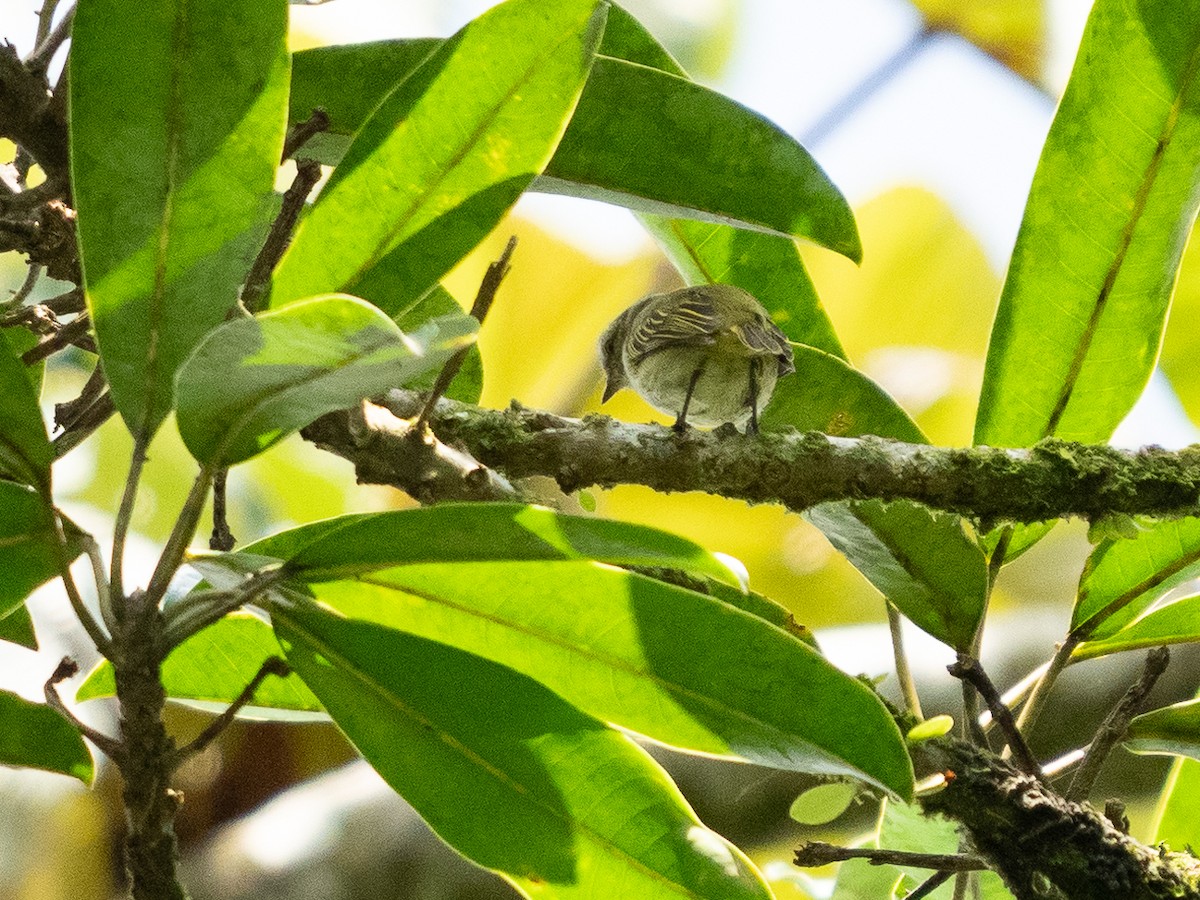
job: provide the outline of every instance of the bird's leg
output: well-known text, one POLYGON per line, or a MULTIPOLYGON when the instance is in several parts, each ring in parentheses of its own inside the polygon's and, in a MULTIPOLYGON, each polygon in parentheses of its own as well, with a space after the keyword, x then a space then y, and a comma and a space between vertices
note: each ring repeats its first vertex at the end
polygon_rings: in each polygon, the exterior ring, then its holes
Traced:
POLYGON ((752 358, 749 362, 749 388, 747 402, 750 408, 750 418, 746 431, 746 435, 756 435, 759 431, 757 408, 758 391, 757 374, 757 358, 752 358))
POLYGON ((704 365, 702 364, 696 368, 691 377, 680 413, 672 427, 672 429, 678 433, 682 433, 687 429, 686 417, 692 396, 697 383, 704 369, 704 365))

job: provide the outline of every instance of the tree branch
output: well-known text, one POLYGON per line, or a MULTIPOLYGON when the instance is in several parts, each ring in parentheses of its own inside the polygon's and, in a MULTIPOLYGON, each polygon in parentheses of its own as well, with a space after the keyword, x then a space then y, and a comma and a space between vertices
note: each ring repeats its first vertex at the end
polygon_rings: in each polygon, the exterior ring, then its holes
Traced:
POLYGON ((989 751, 958 740, 943 738, 921 744, 926 763, 951 774, 944 789, 924 795, 919 802, 927 813, 941 814, 956 821, 970 840, 971 846, 998 872, 1017 900, 1093 900, 1100 897, 1127 900, 1158 900, 1163 897, 1200 898, 1200 861, 1190 854, 1149 847, 1129 837, 1091 807, 1066 800, 1036 778, 1019 771, 989 751))
MULTIPOLYGON (((553 477, 566 492, 590 485, 642 484, 664 492, 698 490, 757 503, 774 502, 798 512, 824 502, 847 500, 911 500, 938 509, 983 520, 985 527, 1000 521, 1032 522, 1071 516, 1095 519, 1114 514, 1172 517, 1200 514, 1200 446, 1173 452, 1151 447, 1132 452, 1047 439, 1031 449, 947 448, 908 444, 875 437, 844 438, 815 433, 776 432, 755 437, 695 431, 680 435, 663 426, 629 424, 596 414, 580 420, 514 406, 499 412, 442 399, 429 420, 442 441, 465 450, 481 463, 516 479, 540 474, 553 477)), ((343 412, 324 417, 305 431, 307 438, 356 463, 360 481, 404 485, 388 479, 407 449, 383 433, 368 441, 343 412)), ((382 402, 395 416, 408 419, 420 413, 424 400, 414 391, 394 390, 382 402)))

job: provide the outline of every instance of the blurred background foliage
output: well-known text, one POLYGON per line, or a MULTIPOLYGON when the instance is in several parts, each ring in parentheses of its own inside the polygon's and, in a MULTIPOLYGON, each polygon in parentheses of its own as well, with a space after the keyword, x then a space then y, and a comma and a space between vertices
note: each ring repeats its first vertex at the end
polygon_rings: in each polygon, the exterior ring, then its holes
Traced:
MULTIPOLYGON (((919 178, 891 177, 848 184, 865 249, 862 266, 809 245, 801 253, 851 360, 895 396, 936 444, 967 445, 1004 264, 976 224, 989 214, 919 178)), ((391 825, 420 833, 401 800, 380 792, 370 773, 330 776, 338 786, 271 820, 267 833, 218 829, 275 795, 351 758, 349 747, 331 726, 242 722, 180 774, 187 799, 178 826, 198 897, 453 897, 514 896, 506 889, 449 863, 447 851, 427 836, 412 839, 403 851, 381 842, 388 826, 356 831, 329 806, 360 792, 391 825), (344 883, 317 871, 334 853, 345 872, 371 869, 359 858, 387 852, 406 859, 362 894, 344 893, 344 883), (308 830, 324 819, 340 823, 315 850, 308 830)), ((678 286, 679 276, 625 213, 616 248, 601 249, 587 218, 594 213, 598 231, 612 230, 613 210, 587 207, 563 228, 536 198, 515 213, 444 281, 464 305, 511 233, 521 238, 514 265, 479 339, 486 370, 482 405, 502 407, 512 401, 569 415, 601 412, 632 421, 667 421, 626 390, 601 408, 596 337, 620 310, 647 292, 678 286)), ((960 77, 969 81, 1003 64, 1040 105, 1024 185, 1065 75, 1054 60, 1072 56, 1087 4, 995 0, 855 0, 904 18, 909 30, 890 42, 819 30, 829 24, 817 0, 777 4, 752 0, 630 0, 625 4, 699 79, 720 88, 747 20, 787 7, 787 27, 812 28, 809 40, 838 42, 850 72, 842 116, 871 112, 870 78, 894 63, 893 52, 931 32, 964 37, 960 77)), ((583 498, 598 514, 670 529, 744 561, 755 589, 787 605, 844 668, 880 676, 890 671, 881 598, 810 524, 774 506, 757 507, 700 494, 666 496, 630 485, 583 498)), ((114 890, 119 786, 106 768, 93 794, 52 775, 0 770, 0 896, 29 900, 108 898, 114 890)), ((391 489, 356 485, 350 465, 294 437, 231 473, 231 526, 242 543, 290 525, 338 514, 410 505, 411 501, 391 489)), ((805 781, 748 766, 722 766, 657 750, 707 823, 756 851, 782 898, 822 895, 787 863, 796 840, 836 833, 788 822, 787 809, 805 781)), ((1064 627, 1087 544, 1081 527, 1063 526, 1003 575, 985 649, 997 679, 1009 684, 1046 656, 1064 627)), ((1152 408, 1118 436, 1126 443, 1192 441, 1200 412, 1200 248, 1185 255, 1152 408), (1189 420, 1169 436, 1147 429, 1181 406, 1189 420)), ((132 442, 115 418, 59 464, 54 475, 70 512, 89 524, 101 522, 115 510, 132 442)), ((141 576, 187 490, 193 465, 173 427, 166 426, 152 447, 133 528, 146 542, 134 545, 130 576, 141 576)), ((54 593, 45 591, 31 605, 44 642, 41 656, 15 650, 0 657, 6 685, 34 697, 55 660, 82 647, 77 638, 53 636, 66 617, 54 593)), ((338 0, 321 8, 321 20, 294 15, 293 47, 300 48, 351 39, 319 22, 353 23, 368 0, 338 0)), ((1077 689, 1071 717, 1048 716, 1035 742, 1044 754, 1069 747, 1071 730, 1099 715, 1106 697, 1077 689)), ((47 368, 43 396, 46 409, 75 395, 93 365, 90 356, 60 353, 47 368)), ((930 685, 933 711, 954 701, 942 678, 948 651, 913 634, 917 675, 930 685)), ((413 3, 415 26, 447 33, 483 3, 413 3)), ((1120 788, 1156 789, 1164 767, 1141 758, 1125 767, 1120 788)), ((861 797, 835 827, 842 837, 872 827, 876 806, 861 797)), ((0 253, 0 299, 17 290, 26 275, 21 257, 0 253)), ((172 706, 170 725, 184 738, 204 727, 206 714, 172 706)), ((26 0, 0 0, 0 22, 31 23, 35 6, 26 0)), ((93 702, 82 711, 98 727, 113 728, 112 708, 93 702)), ((581 504, 540 482, 530 488, 570 510, 581 504)), ((950 143, 958 119, 951 113, 931 142, 950 143)), ((45 298, 65 289, 43 278, 34 297, 45 298)), ((893 148, 883 144, 859 148, 866 155, 885 159, 893 148)), ((812 147, 838 183, 838 162, 812 147)), ((779 61, 766 56, 755 63, 769 73, 779 61)), ((999 226, 1010 248, 1016 223, 999 226)), ((0 161, 12 159, 12 147, 0 145, 0 161)), ((801 96, 805 84, 784 87, 801 96)))

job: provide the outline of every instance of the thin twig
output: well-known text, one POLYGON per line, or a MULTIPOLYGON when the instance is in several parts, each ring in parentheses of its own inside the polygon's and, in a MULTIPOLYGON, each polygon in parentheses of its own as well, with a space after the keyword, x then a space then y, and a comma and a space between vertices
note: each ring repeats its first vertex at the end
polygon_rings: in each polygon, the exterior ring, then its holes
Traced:
POLYGON ((60 0, 44 0, 43 5, 38 14, 38 25, 34 43, 35 47, 45 41, 52 28, 54 15, 60 0))
POLYGON ((1013 718, 1011 711, 1003 703, 999 693, 977 659, 967 654, 960 653, 956 663, 948 667, 949 673, 953 676, 970 682, 984 700, 1012 750, 1018 766, 1025 772, 1042 780, 1045 778, 1037 761, 1026 743, 1013 718))
MULTIPOLYGON (((469 314, 482 325, 494 300, 499 287, 511 268, 510 262, 517 245, 517 236, 510 237, 500 258, 488 265, 469 314)), ((428 421, 439 400, 448 388, 461 367, 470 349, 466 347, 456 353, 447 361, 431 389, 425 404, 414 425, 414 433, 423 433, 428 427, 428 421)))
POLYGON ((962 872, 956 874, 952 900, 965 900, 968 888, 973 882, 977 883, 973 873, 962 872))
POLYGON ((294 126, 287 136, 281 156, 281 162, 285 161, 294 155, 309 140, 314 136, 327 130, 331 125, 330 119, 325 109, 319 107, 314 109, 308 119, 294 126))
POLYGON ((164 611, 163 642, 169 648, 177 646, 190 637, 234 611, 249 603, 283 577, 284 569, 276 568, 259 572, 249 577, 239 586, 231 590, 195 592, 188 595, 186 602, 173 604, 164 611))
POLYGON ((57 691, 56 685, 78 673, 78 666, 72 658, 64 656, 44 686, 44 695, 48 706, 62 715, 87 738, 115 762, 121 760, 124 755, 124 747, 122 743, 92 728, 80 720, 63 703, 57 691))
POLYGON ((979 696, 974 686, 965 679, 960 682, 963 706, 963 737, 979 747, 988 747, 987 733, 980 720, 981 716, 979 709, 979 696))
POLYGON ((88 313, 81 313, 74 320, 60 328, 52 335, 22 354, 22 362, 27 366, 33 365, 70 345, 76 345, 91 352, 96 352, 95 343, 88 334, 91 325, 88 313))
POLYGON ((903 638, 901 613, 894 603, 885 599, 885 603, 892 643, 897 678, 908 712, 920 721, 924 719, 919 696, 905 650, 903 638))
POLYGON ((62 18, 58 24, 43 40, 39 42, 34 50, 26 60, 26 65, 35 71, 47 69, 54 55, 70 35, 76 8, 72 7, 62 18))
POLYGON ((78 619, 99 652, 107 658, 111 659, 113 650, 111 641, 89 611, 80 593, 71 571, 72 558, 66 535, 63 514, 54 507, 52 518, 55 534, 55 543, 60 573, 68 599, 78 619))
POLYGON ((282 678, 289 676, 291 669, 281 657, 273 656, 265 660, 259 670, 235 700, 194 739, 186 745, 174 751, 168 763, 170 769, 176 768, 190 757, 203 751, 232 723, 238 712, 251 702, 257 689, 268 676, 275 675, 282 678))
POLYGON ((1058 677, 1069 663, 1074 650, 1083 638, 1072 634, 1057 646, 1055 653, 1021 711, 1016 723, 1018 728, 1024 733, 1034 726, 1058 677))
POLYGON ((906 900, 921 900, 931 895, 933 891, 939 887, 957 874, 949 871, 940 871, 931 876, 906 896, 906 900))
POLYGON ((226 492, 228 468, 221 468, 215 473, 213 481, 213 509, 212 513, 213 527, 209 545, 211 550, 225 552, 231 551, 237 542, 229 527, 227 519, 227 496, 226 492))
POLYGON ((297 164, 297 171, 292 183, 284 195, 281 208, 261 249, 255 260, 247 277, 241 296, 242 306, 251 314, 258 311, 270 285, 271 274, 286 250, 307 198, 321 176, 320 164, 312 160, 299 160, 297 164))
POLYGON ((26 276, 21 286, 10 300, 4 304, 4 308, 14 310, 20 308, 31 293, 37 282, 43 269, 41 265, 29 263, 26 276))
POLYGON ((88 556, 92 569, 94 582, 98 593, 98 603, 103 621, 111 634, 116 631, 116 621, 112 603, 109 583, 99 543, 89 533, 82 538, 86 555, 88 556))
POLYGON ((1065 794, 1066 799, 1078 802, 1086 799, 1106 759, 1118 742, 1122 740, 1133 717, 1138 714, 1148 695, 1169 664, 1170 654, 1166 647, 1159 647, 1148 652, 1142 674, 1112 710, 1095 734, 1082 763, 1065 794))
POLYGON ((961 854, 934 854, 886 849, 843 847, 822 842, 807 842, 795 850, 794 864, 801 867, 810 868, 852 859, 865 859, 872 865, 910 866, 954 873, 982 870, 988 868, 983 860, 977 857, 961 854))
POLYGON ((157 606, 164 596, 171 581, 181 565, 189 543, 193 539, 215 471, 206 465, 198 473, 172 530, 165 544, 145 592, 149 603, 157 606))
POLYGON ((55 458, 59 459, 82 442, 109 419, 115 412, 115 404, 110 393, 106 391, 96 398, 94 402, 79 413, 72 421, 52 442, 55 458))
POLYGON ((148 441, 139 436, 134 443, 129 467, 114 527, 110 567, 110 591, 114 604, 114 614, 119 621, 124 616, 125 596, 123 581, 123 563, 124 551, 142 471, 147 457, 148 441))

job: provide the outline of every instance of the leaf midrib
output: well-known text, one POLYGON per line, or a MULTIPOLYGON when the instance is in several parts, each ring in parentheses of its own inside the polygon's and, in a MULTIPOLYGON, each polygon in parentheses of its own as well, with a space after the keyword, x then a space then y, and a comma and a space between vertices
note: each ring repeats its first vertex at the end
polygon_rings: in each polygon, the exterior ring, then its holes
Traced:
POLYGON ((681 896, 701 900, 706 900, 705 896, 669 879, 602 835, 578 818, 568 816, 551 806, 524 784, 493 764, 470 747, 404 702, 376 679, 370 676, 325 642, 302 627, 276 604, 271 611, 273 616, 280 615, 295 632, 302 634, 342 673, 363 685, 385 704, 435 734, 450 747, 490 776, 520 795, 552 817, 564 822, 571 831, 584 834, 605 853, 623 859, 631 868, 637 869, 681 896))
POLYGON ((1200 45, 1194 47, 1159 135, 1155 149, 1134 197, 1134 203, 1122 231, 1116 252, 1107 269, 1087 324, 1077 343, 1068 373, 1051 414, 1041 434, 1042 439, 1054 435, 1072 398, 1092 343, 1098 330, 1099 322, 1132 244, 1134 233, 1145 211, 1149 197, 1162 166, 1163 159, 1177 129, 1186 97, 1200 67, 1200 45))

